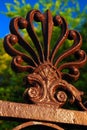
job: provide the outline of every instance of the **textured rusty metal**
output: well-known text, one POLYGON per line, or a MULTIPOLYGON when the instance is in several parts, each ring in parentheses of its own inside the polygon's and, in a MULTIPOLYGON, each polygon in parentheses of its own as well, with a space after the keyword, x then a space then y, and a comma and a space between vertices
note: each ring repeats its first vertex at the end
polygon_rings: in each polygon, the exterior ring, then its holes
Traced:
POLYGON ((22 72, 26 71, 30 73, 30 74, 25 77, 24 79, 27 88, 24 93, 24 98, 29 102, 35 103, 35 104, 39 103, 52 104, 59 106, 57 107, 62 107, 66 102, 69 98, 69 102, 73 103, 77 102, 82 109, 87 110, 83 103, 82 104, 82 100, 81 96, 83 95, 83 92, 81 92, 68 82, 70 80, 76 80, 78 79, 80 74, 79 69, 81 67, 85 64, 87 59, 86 55, 84 51, 80 49, 82 44, 82 40, 81 36, 77 31, 68 29, 68 26, 64 18, 60 16, 56 15, 55 17, 52 17, 51 13, 48 9, 43 15, 40 11, 36 10, 31 10, 27 15, 26 19, 19 17, 14 18, 11 20, 10 27, 11 34, 7 35, 4 40, 4 46, 7 53, 13 57, 12 64, 12 69, 17 72, 22 72), (50 47, 50 46, 53 28, 55 26, 61 27, 61 32, 60 36, 54 46, 51 52, 50 47), (41 22, 42 26, 43 42, 43 48, 34 30, 33 21, 40 22, 41 22), (59 49, 64 43, 66 39, 73 40, 73 43, 71 47, 65 51, 55 59, 55 56, 59 49), (31 47, 30 43, 27 42, 20 34, 19 29, 26 29, 30 37, 31 38, 36 49, 36 51, 31 47), (75 59, 75 61, 69 62, 64 63, 59 66, 59 63, 64 59, 70 55, 74 55, 75 59), (30 54, 28 55, 13 48, 13 45, 18 43, 30 54), (64 68, 69 70, 69 72, 63 72, 64 68), (27 65, 23 66, 23 62, 27 62, 27 65))
POLYGON ((19 130, 27 127, 39 125, 42 126, 46 126, 46 130, 48 126, 48 128, 53 128, 57 130, 65 130, 57 125, 50 123, 45 122, 47 123, 44 122, 38 122, 34 121, 30 121, 25 123, 24 123, 14 128, 13 130, 19 130))
MULTIPOLYGON (((64 18, 58 15, 57 14, 54 18, 52 15, 50 11, 48 10, 43 14, 38 10, 32 10, 27 14, 26 18, 18 17, 12 19, 10 23, 10 28, 11 34, 7 35, 4 39, 4 47, 7 53, 13 57, 12 63, 11 65, 12 69, 16 72, 29 72, 29 73, 25 78, 24 76, 24 81, 26 88, 26 89, 23 95, 25 99, 29 104, 29 105, 23 104, 18 103, 18 104, 14 103, 4 102, 0 101, 1 106, 0 111, 0 116, 11 117, 17 118, 26 119, 56 122, 72 124, 83 125, 87 125, 87 112, 82 112, 60 109, 62 107, 68 102, 72 104, 76 104, 82 109, 86 111, 87 111, 86 105, 87 103, 82 101, 83 92, 78 90, 77 88, 70 83, 71 80, 76 81, 79 77, 80 74, 79 69, 83 66, 84 66, 87 60, 87 58, 86 54, 82 49, 81 51, 82 41, 82 37, 77 31, 68 29, 68 26, 64 18), (40 22, 42 27, 43 43, 41 43, 35 31, 34 32, 34 27, 33 22, 35 21, 36 22, 40 22), (61 29, 61 33, 56 42, 55 44, 54 42, 54 46, 51 50, 51 44, 53 29, 55 27, 60 27, 61 29), (58 52, 60 48, 63 44, 65 44, 66 39, 71 40, 73 40, 73 43, 70 48, 69 48, 59 55, 57 55, 58 52), (33 43, 34 49, 31 45, 31 44, 26 41, 20 33, 19 29, 26 29, 33 43), (70 56, 74 56, 74 61, 68 62, 61 62, 66 58, 70 56), (14 46, 15 44, 19 44, 23 49, 25 49, 24 53, 21 51, 17 50, 14 46), (67 71, 62 71, 64 70, 69 70, 67 71), (34 104, 30 105, 30 103, 34 104)), ((17 127, 21 127, 24 125, 21 125, 17 127)))
POLYGON ((3 101, 0 100, 0 117, 4 117, 18 119, 33 120, 49 122, 58 123, 71 124, 76 125, 80 125, 87 126, 87 114, 86 110, 85 112, 72 110, 68 110, 59 108, 53 105, 48 105, 44 106, 43 104, 41 105, 32 105, 28 104, 16 103, 11 102, 3 101))

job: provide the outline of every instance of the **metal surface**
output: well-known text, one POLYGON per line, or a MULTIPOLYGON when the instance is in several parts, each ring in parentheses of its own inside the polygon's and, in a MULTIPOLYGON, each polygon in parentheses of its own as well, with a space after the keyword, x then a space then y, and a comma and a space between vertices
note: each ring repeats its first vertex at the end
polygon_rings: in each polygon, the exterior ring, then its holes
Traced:
POLYGON ((80 48, 82 44, 82 39, 80 34, 74 30, 69 30, 66 22, 64 18, 58 15, 54 17, 52 17, 51 13, 48 9, 43 15, 40 11, 36 10, 31 10, 27 15, 26 19, 18 17, 17 17, 11 20, 10 27, 11 34, 7 35, 4 40, 4 45, 5 49, 9 55, 10 54, 13 58, 12 63, 12 67, 14 71, 19 72, 27 71, 32 74, 30 74, 25 78, 26 86, 28 87, 24 93, 24 96, 27 100, 37 104, 38 103, 53 104, 59 106, 57 107, 62 107, 66 102, 69 96, 69 102, 73 103, 76 101, 82 109, 87 110, 85 106, 83 105, 81 97, 84 94, 78 90, 72 85, 63 79, 65 79, 69 81, 71 79, 76 81, 79 77, 79 68, 83 66, 86 62, 87 59, 84 51, 80 49, 80 48), (54 47, 50 53, 50 44, 51 40, 52 32, 54 26, 60 26, 62 31, 54 47), (34 20, 38 22, 41 22, 44 42, 43 41, 44 47, 43 49, 42 46, 37 37, 36 32, 35 34, 34 29, 33 22, 34 20), (57 52, 59 48, 64 42, 67 39, 72 40, 74 41, 73 45, 54 60, 57 52), (35 51, 26 40, 23 39, 23 38, 18 31, 20 29, 24 29, 25 27, 27 31, 32 40, 37 51, 37 54, 35 51), (17 43, 19 43, 19 45, 23 47, 30 55, 27 55, 13 48, 13 45, 17 43), (75 57, 75 61, 64 63, 59 66, 58 66, 61 61, 70 55, 74 55, 75 57), (22 63, 23 61, 27 63, 27 65, 23 67, 22 63), (68 69, 69 71, 68 73, 63 72, 64 69, 68 69))
POLYGON ((45 122, 62 123, 67 124, 80 125, 87 126, 87 113, 86 111, 84 112, 80 111, 68 110, 55 107, 57 106, 51 105, 45 105, 47 106, 41 105, 33 105, 18 103, 9 102, 5 101, 0 101, 0 117, 4 117, 18 119, 32 120, 36 121, 35 120, 44 122, 45 120, 45 122))
MULTIPOLYGON (((16 72, 29 72, 29 73, 24 79, 25 85, 27 88, 23 94, 25 99, 29 104, 32 103, 37 105, 29 105, 28 107, 31 108, 29 114, 27 109, 26 112, 24 106, 28 106, 24 105, 22 109, 19 107, 23 105, 17 104, 15 108, 18 111, 23 110, 21 111, 27 114, 22 116, 24 117, 23 118, 29 118, 33 119, 33 115, 37 116, 36 117, 36 120, 44 120, 49 121, 60 122, 78 124, 87 125, 87 119, 85 118, 87 113, 64 110, 59 109, 57 109, 62 107, 68 102, 72 104, 75 103, 83 110, 87 110, 86 105, 87 104, 82 102, 82 97, 83 93, 73 86, 70 82, 72 80, 74 81, 78 79, 80 74, 79 69, 81 67, 86 63, 87 59, 86 53, 82 50, 80 49, 82 44, 82 40, 81 36, 77 31, 68 29, 68 25, 63 17, 57 15, 53 18, 51 13, 48 9, 43 15, 40 11, 36 10, 31 10, 27 15, 26 19, 19 17, 14 18, 11 20, 10 27, 11 34, 7 35, 4 40, 4 47, 7 53, 13 57, 12 64, 11 63, 12 69, 16 72), (34 28, 33 21, 40 22, 41 22, 42 28, 43 40, 43 44, 41 43, 40 42, 34 30, 34 28), (53 28, 56 27, 60 27, 61 29, 61 33, 56 42, 55 44, 54 42, 54 46, 51 50, 51 43, 53 28), (73 43, 69 49, 65 50, 62 54, 58 55, 57 54, 58 51, 63 44, 65 44, 66 39, 71 40, 73 40, 73 43), (22 37, 20 33, 19 29, 26 29, 29 36, 32 39, 34 48, 22 37), (13 47, 15 44, 19 44, 22 48, 26 50, 28 53, 22 52, 17 50, 13 47), (64 59, 73 55, 74 57, 74 61, 68 62, 62 62, 64 59), (83 118, 85 119, 80 120, 81 116, 85 117, 83 118), (34 113, 34 109, 36 114, 32 114, 30 113, 34 113), (64 70, 69 70, 67 71, 62 71, 64 70), (39 114, 41 111, 41 115, 39 114), (52 108, 50 107, 53 106, 52 108)), ((13 111, 13 115, 21 118, 20 115, 17 116, 18 113, 13 111)), ((12 108, 14 109, 15 103, 12 108)), ((12 113, 9 115, 12 116, 12 113)), ((3 107, 3 102, 2 105, 3 107)))
POLYGON ((44 127, 45 125, 47 130, 47 127, 50 128, 55 128, 53 130, 57 129, 58 130, 65 130, 57 125, 50 123, 46 123, 42 122, 44 123, 33 121, 29 121, 31 122, 27 122, 20 125, 14 128, 13 130, 20 130, 21 128, 25 128, 31 126, 41 125, 40 126, 40 127, 44 125, 44 127))

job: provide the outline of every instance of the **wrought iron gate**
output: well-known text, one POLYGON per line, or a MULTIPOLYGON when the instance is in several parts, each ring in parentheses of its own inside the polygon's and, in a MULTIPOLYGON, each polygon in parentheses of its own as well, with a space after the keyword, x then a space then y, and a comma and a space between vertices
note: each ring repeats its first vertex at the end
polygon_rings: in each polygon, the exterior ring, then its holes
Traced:
POLYGON ((87 59, 86 53, 81 49, 82 41, 81 35, 77 31, 68 29, 68 26, 64 18, 58 15, 53 17, 50 11, 48 10, 43 14, 38 10, 31 10, 27 15, 26 19, 21 17, 17 17, 12 19, 10 23, 10 28, 11 34, 7 35, 4 39, 4 47, 7 53, 13 57, 11 65, 12 69, 16 72, 30 72, 24 79, 26 89, 23 95, 25 100, 27 101, 27 104, 11 102, 4 101, 0 100, 0 117, 6 119, 12 119, 16 120, 17 119, 24 120, 26 122, 12 129, 14 130, 25 129, 28 127, 30 128, 35 126, 36 127, 40 126, 44 129, 51 129, 66 130, 83 129, 87 129, 87 107, 86 109, 87 102, 83 103, 82 97, 84 93, 76 88, 75 86, 70 83, 71 80, 74 81, 78 79, 80 74, 79 69, 81 67, 86 63, 87 59), (40 43, 36 33, 35 34, 34 28, 33 21, 40 22, 42 27, 43 43, 40 43), (50 44, 52 36, 53 27, 61 27, 61 33, 52 49, 50 44), (24 39, 20 33, 19 29, 26 29, 28 33, 34 44, 34 48, 32 48, 30 44, 24 39), (65 43, 66 39, 73 40, 72 46, 61 54, 59 55, 57 54, 62 45, 65 43), (65 107, 67 103, 74 104, 78 107, 78 110, 70 110, 65 107), (25 49, 27 53, 20 52, 14 48, 14 44, 18 44, 25 49), (75 60, 67 62, 61 62, 66 58, 70 56, 73 55, 75 60))

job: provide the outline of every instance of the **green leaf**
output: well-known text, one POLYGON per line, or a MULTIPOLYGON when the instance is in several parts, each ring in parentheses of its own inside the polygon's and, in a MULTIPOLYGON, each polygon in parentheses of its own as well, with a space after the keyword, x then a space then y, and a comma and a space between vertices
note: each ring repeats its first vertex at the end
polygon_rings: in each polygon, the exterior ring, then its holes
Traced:
POLYGON ((55 8, 58 9, 60 8, 61 2, 62 1, 58 1, 56 0, 55 4, 55 8))
POLYGON ((5 3, 6 9, 7 7, 8 12, 12 10, 11 9, 12 4, 5 3))
POLYGON ((15 2, 16 6, 20 6, 20 2, 17 1, 19 0, 14 0, 14 4, 15 2))
POLYGON ((24 4, 25 6, 26 2, 25 0, 24 0, 22 0, 22 4, 24 4))
POLYGON ((34 6, 34 9, 39 9, 39 4, 37 2, 34 6))

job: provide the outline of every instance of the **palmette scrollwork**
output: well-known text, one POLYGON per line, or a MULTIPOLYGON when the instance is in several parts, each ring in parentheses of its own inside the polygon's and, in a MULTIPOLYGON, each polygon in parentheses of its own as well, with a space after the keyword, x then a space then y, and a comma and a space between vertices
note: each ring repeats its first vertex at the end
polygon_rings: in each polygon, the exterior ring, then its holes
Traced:
POLYGON ((7 53, 13 57, 12 63, 11 65, 13 70, 17 72, 29 72, 29 75, 24 78, 25 84, 27 88, 24 93, 24 98, 29 102, 39 104, 43 103, 48 104, 53 104, 59 106, 57 107, 61 107, 68 101, 71 103, 77 102, 79 105, 83 110, 87 110, 87 108, 83 105, 82 101, 82 97, 83 93, 75 88, 74 86, 69 83, 69 81, 74 80, 74 81, 78 79, 80 74, 79 69, 81 67, 85 64, 87 60, 86 53, 82 50, 80 49, 82 44, 82 40, 81 36, 77 31, 68 29, 68 26, 64 18, 58 15, 54 17, 52 17, 51 11, 47 10, 43 15, 40 11, 36 10, 31 10, 27 15, 26 19, 19 17, 14 18, 11 20, 10 27, 11 34, 7 35, 4 40, 4 47, 7 53), (41 22, 42 27, 43 41, 43 46, 40 42, 36 33, 35 34, 34 28, 33 21, 40 22, 41 22), (57 40, 52 49, 50 47, 53 29, 54 26, 62 28, 61 29, 61 33, 57 40), (66 39, 71 40, 73 40, 73 43, 69 49, 65 50, 62 54, 58 55, 56 55, 60 47, 64 44, 66 39), (20 33, 19 29, 26 29, 29 36, 33 42, 34 46, 34 48, 24 39, 20 33), (61 64, 59 63, 63 61, 63 60, 71 55, 75 55, 74 56, 75 61, 68 62, 64 62, 61 64), (19 51, 13 47, 16 44, 18 44, 29 53, 26 53, 26 54, 20 51, 19 51), (69 70, 68 72, 62 71, 65 69, 69 70), (23 64, 24 61, 27 64, 23 64))

